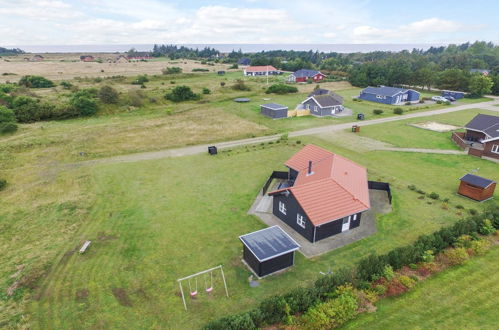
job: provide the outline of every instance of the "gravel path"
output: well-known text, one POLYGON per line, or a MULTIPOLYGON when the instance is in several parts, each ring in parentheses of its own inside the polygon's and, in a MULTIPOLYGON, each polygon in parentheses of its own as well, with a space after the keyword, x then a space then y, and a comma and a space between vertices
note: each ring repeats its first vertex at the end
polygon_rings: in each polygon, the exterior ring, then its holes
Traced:
MULTIPOLYGON (((211 145, 216 145, 218 149, 225 149, 240 146, 272 141, 279 139, 280 135, 276 135, 252 138, 225 142, 213 143, 152 152, 138 153, 78 162, 68 165, 74 167, 99 164, 104 164, 134 162, 148 160, 160 159, 170 157, 178 157, 203 153, 207 153, 207 147, 211 145)), ((476 103, 429 111, 369 120, 361 121, 363 122, 356 121, 345 123, 311 128, 288 133, 289 137, 295 137, 335 132, 341 131, 349 128, 353 125, 359 123, 363 126, 372 125, 408 119, 455 112, 470 109, 480 108, 499 112, 499 97, 489 96, 494 99, 492 101, 476 103)), ((462 152, 454 150, 421 149, 411 148, 395 148, 383 142, 377 141, 372 139, 364 138, 372 141, 362 141, 366 144, 364 148, 380 150, 415 152, 440 153, 445 154, 462 154, 462 152)), ((355 143, 355 147, 359 148, 359 143, 355 143)))

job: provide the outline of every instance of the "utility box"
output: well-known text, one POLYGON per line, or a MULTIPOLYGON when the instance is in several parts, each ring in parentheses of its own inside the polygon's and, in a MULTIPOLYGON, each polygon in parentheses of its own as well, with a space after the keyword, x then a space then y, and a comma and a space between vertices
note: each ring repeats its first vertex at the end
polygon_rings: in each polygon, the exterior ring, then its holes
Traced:
POLYGON ((216 155, 217 153, 217 147, 215 146, 209 146, 208 149, 208 153, 211 155, 216 155))
POLYGON ((352 132, 356 133, 359 132, 360 132, 360 126, 356 125, 353 125, 352 128, 352 132))

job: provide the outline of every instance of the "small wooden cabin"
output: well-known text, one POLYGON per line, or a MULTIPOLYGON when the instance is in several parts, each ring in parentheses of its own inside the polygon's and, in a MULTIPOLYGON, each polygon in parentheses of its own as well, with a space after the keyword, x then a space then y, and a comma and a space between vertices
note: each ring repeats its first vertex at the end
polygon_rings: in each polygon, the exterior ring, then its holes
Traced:
POLYGON ((484 201, 492 198, 493 196, 496 185, 495 181, 471 174, 465 174, 460 180, 460 185, 458 191, 459 194, 477 201, 484 201))
POLYGON ((277 225, 272 227, 267 228, 243 235, 239 237, 243 244, 243 260, 252 271, 260 278, 285 269, 294 265, 294 252, 300 248, 300 245, 295 241, 277 225))
POLYGON ((288 107, 280 104, 272 103, 267 103, 269 104, 264 104, 260 106, 261 108, 261 114, 273 119, 287 118, 288 114, 288 107))

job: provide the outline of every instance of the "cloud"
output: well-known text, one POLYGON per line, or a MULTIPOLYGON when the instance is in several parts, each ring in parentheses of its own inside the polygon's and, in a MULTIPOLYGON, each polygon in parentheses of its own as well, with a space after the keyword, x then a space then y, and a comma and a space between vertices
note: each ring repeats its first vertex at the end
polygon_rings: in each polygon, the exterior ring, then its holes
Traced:
POLYGON ((438 40, 440 38, 446 38, 450 34, 458 32, 463 32, 469 30, 471 27, 455 21, 441 19, 439 18, 433 17, 388 29, 380 28, 368 25, 362 25, 354 28, 352 32, 353 39, 357 43, 361 43, 398 42, 396 43, 406 42, 410 43, 423 41, 430 42, 438 40))

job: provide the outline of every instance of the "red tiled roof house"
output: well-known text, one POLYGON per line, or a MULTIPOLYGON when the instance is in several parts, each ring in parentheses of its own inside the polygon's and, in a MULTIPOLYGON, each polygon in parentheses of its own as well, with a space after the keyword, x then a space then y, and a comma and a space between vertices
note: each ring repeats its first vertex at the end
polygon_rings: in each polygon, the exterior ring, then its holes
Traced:
POLYGON ((370 208, 367 172, 365 168, 350 160, 314 145, 307 145, 284 164, 289 168, 289 179, 280 185, 278 189, 269 193, 273 198, 273 214, 298 232, 312 243, 360 226, 361 215, 370 208))

